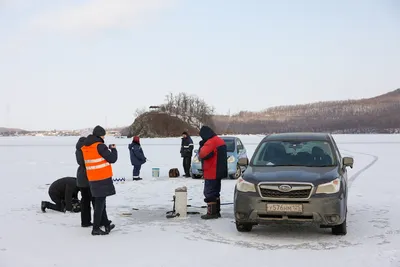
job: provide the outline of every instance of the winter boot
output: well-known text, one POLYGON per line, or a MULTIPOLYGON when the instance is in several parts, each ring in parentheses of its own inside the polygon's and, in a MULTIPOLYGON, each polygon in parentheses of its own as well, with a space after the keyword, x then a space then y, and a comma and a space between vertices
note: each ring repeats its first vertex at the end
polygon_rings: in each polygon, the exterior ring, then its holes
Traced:
POLYGON ((109 225, 105 226, 105 231, 106 233, 110 233, 113 228, 114 230, 115 226, 115 225, 110 223, 109 225))
POLYGON ((201 219, 216 219, 218 218, 217 209, 217 203, 215 202, 210 202, 212 203, 207 203, 207 214, 201 216, 201 219))
POLYGON ((41 204, 41 208, 42 212, 46 213, 44 212, 46 212, 47 204, 45 201, 42 201, 41 204))
MULTIPOLYGON (((110 220, 108 220, 108 224, 111 224, 113 222, 110 220)), ((106 225, 101 225, 104 226, 106 225)))
POLYGON ((220 198, 217 199, 216 208, 216 212, 218 217, 221 217, 221 212, 220 214, 221 210, 221 205, 220 198))
POLYGON ((104 231, 99 228, 97 229, 93 229, 91 233, 93 236, 98 235, 108 235, 108 233, 104 231))

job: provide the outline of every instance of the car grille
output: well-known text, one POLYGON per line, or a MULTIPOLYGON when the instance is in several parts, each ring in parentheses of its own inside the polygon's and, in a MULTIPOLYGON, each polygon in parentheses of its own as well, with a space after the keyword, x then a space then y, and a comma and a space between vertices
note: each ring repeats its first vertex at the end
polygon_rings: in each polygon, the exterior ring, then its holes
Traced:
POLYGON ((281 183, 283 184, 261 184, 259 185, 260 193, 263 198, 276 199, 305 199, 309 198, 310 195, 312 190, 312 185, 308 184, 299 184, 281 183), (291 190, 287 192, 285 192, 279 189, 279 185, 289 185, 291 186, 291 190))

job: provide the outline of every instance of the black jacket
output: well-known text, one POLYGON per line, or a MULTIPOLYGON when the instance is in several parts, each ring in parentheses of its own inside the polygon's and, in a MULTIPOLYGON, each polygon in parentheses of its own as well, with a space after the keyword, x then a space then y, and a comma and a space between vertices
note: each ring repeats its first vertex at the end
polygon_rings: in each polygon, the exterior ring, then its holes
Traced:
MULTIPOLYGON (((116 149, 114 148, 110 150, 108 148, 104 143, 104 140, 101 138, 93 135, 89 135, 84 142, 84 146, 89 146, 97 142, 102 143, 97 146, 97 150, 100 155, 108 162, 112 164, 116 162, 118 158, 118 154, 116 149)), ((116 194, 115 188, 111 176, 110 178, 98 181, 93 181, 89 182, 90 187, 91 191, 93 197, 103 197, 110 196, 116 194)))
POLYGON ((49 188, 49 194, 57 195, 60 199, 65 201, 66 209, 66 210, 71 211, 72 209, 72 199, 74 198, 78 198, 77 193, 78 195, 79 189, 76 184, 76 178, 72 177, 65 177, 57 180, 52 183, 49 188))
POLYGON ((193 142, 190 136, 188 134, 186 138, 182 138, 181 145, 180 154, 181 152, 181 157, 192 157, 193 149, 194 147, 193 142))
POLYGON ((86 137, 80 137, 76 145, 76 150, 75 154, 77 163, 79 165, 77 171, 77 186, 82 188, 86 188, 89 187, 89 183, 87 178, 83 155, 81 149, 81 148, 84 144, 86 137))

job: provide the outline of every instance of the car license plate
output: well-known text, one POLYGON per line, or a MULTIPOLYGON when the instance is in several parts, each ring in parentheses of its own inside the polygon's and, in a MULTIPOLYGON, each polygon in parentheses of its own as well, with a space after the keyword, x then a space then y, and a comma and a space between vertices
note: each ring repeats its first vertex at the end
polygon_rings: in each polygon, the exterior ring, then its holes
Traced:
POLYGON ((288 212, 299 213, 303 211, 303 205, 301 204, 267 204, 267 212, 288 212))

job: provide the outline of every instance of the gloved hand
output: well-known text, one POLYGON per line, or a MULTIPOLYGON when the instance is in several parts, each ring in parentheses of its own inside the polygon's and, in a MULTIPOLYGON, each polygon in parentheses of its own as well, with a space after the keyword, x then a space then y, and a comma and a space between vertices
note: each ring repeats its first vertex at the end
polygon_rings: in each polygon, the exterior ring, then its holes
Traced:
POLYGON ((77 213, 81 212, 81 208, 79 207, 75 207, 70 211, 73 213, 77 213))
POLYGON ((75 203, 72 205, 72 209, 71 212, 76 213, 80 212, 81 210, 80 204, 79 203, 75 203))
POLYGON ((200 149, 204 144, 205 143, 204 140, 201 140, 199 143, 200 149))

